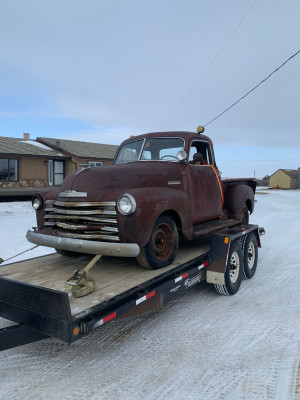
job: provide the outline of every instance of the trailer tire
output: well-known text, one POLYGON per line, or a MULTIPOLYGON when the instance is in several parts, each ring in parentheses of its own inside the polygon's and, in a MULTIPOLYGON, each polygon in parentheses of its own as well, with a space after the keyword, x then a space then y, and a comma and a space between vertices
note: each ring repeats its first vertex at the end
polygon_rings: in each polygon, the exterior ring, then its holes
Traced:
POLYGON ((147 244, 141 249, 140 254, 136 258, 140 266, 146 269, 157 269, 162 268, 173 263, 177 254, 179 242, 178 230, 175 221, 168 215, 161 215, 157 220, 155 224, 150 238, 147 244))
POLYGON ((255 234, 252 232, 247 235, 247 236, 244 247, 244 253, 243 274, 243 278, 246 279, 251 279, 254 275, 256 271, 258 258, 258 247, 257 240, 255 234))
POLYGON ((230 248, 228 256, 228 261, 226 266, 226 270, 224 276, 225 280, 225 284, 214 284, 215 288, 218 293, 224 295, 234 295, 239 289, 241 284, 243 272, 243 254, 242 249, 240 244, 236 239, 230 244, 230 248))

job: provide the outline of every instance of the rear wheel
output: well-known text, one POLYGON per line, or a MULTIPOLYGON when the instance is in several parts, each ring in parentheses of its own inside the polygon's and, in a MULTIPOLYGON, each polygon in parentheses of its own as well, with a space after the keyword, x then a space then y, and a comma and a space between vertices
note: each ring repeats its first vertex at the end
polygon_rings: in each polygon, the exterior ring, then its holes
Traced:
POLYGON ((137 260, 140 266, 147 269, 158 269, 166 266, 170 264, 175 260, 177 253, 179 240, 177 227, 175 222, 169 215, 161 215, 157 220, 148 243, 141 249, 140 253, 137 257, 137 260))
POLYGON ((217 292, 223 295, 233 295, 239 290, 242 278, 243 270, 243 255, 241 246, 238 241, 234 240, 230 245, 230 252, 229 250, 228 260, 224 277, 225 279, 225 285, 219 284, 214 285, 217 292))
POLYGON ((256 271, 257 266, 258 254, 258 249, 257 240, 255 235, 252 231, 247 237, 245 242, 244 251, 243 277, 245 279, 251 279, 254 275, 256 271))

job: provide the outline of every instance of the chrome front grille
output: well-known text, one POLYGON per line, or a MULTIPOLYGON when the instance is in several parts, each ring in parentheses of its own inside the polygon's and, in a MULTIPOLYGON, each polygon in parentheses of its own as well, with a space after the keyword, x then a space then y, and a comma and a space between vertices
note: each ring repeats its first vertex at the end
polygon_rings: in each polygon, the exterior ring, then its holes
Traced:
POLYGON ((69 201, 67 202, 51 200, 46 200, 45 217, 45 227, 53 227, 53 232, 58 236, 71 238, 115 241, 119 241, 117 223, 116 202, 77 202, 69 201))

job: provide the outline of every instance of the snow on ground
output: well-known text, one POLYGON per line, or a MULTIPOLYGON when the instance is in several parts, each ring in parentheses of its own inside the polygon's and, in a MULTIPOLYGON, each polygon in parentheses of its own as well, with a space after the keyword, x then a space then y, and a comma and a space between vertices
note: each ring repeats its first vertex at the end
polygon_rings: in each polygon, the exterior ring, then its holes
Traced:
MULTIPOLYGON (((0 235, 1 243, 0 258, 5 260, 34 246, 34 245, 27 241, 25 236, 27 231, 36 225, 35 211, 33 209, 30 201, 16 202, 0 203, 0 235)), ((23 254, 2 264, 4 265, 16 261, 41 256, 46 254, 53 253, 53 249, 43 247, 39 247, 31 251, 23 254)))
MULTIPOLYGON (((202 284, 164 308, 142 315, 114 321, 95 330, 87 337, 70 346, 55 339, 50 339, 3 352, 0 364, 0 397, 10 399, 110 399, 165 399, 260 400, 264 399, 287 400, 300 399, 300 273, 300 220, 300 191, 270 191, 257 193, 256 209, 250 221, 265 227, 267 234, 262 238, 263 246, 259 252, 259 262, 257 272, 253 279, 243 282, 240 290, 235 296, 227 297, 218 295, 210 285, 202 284)), ((1 257, 5 258, 28 247, 24 235, 27 229, 34 225, 34 214, 29 203, 0 203, 0 221, 1 257)), ((0 319, 0 327, 10 325, 7 321, 0 319)), ((35 249, 29 256, 39 255, 35 249)))

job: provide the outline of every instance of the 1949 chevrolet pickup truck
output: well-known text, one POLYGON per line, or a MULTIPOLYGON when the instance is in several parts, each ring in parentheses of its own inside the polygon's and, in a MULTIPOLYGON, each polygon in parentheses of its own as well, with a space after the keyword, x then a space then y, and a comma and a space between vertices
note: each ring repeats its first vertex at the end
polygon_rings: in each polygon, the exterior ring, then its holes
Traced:
POLYGON ((54 248, 60 253, 66 255, 71 252, 128 257, 136 257, 139 264, 144 268, 157 269, 171 264, 175 259, 179 242, 179 237, 188 240, 207 235, 221 228, 231 226, 238 222, 247 224, 254 207, 255 181, 251 179, 221 180, 215 160, 212 141, 202 134, 203 128, 196 133, 186 132, 158 132, 129 138, 119 146, 112 166, 83 169, 70 174, 64 180, 60 189, 41 193, 34 196, 32 201, 37 217, 37 227, 27 232, 27 240, 33 243, 54 248))

